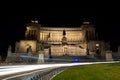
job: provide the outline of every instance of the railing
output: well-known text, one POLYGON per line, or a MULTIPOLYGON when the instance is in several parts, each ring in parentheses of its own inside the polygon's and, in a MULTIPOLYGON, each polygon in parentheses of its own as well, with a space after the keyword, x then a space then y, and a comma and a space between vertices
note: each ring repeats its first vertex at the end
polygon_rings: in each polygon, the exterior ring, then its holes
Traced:
POLYGON ((66 67, 61 67, 61 68, 47 69, 43 71, 37 70, 39 71, 35 71, 31 73, 25 74, 26 75, 22 74, 21 76, 19 76, 12 78, 6 79, 9 80, 50 80, 58 73, 64 70, 65 68, 66 67))

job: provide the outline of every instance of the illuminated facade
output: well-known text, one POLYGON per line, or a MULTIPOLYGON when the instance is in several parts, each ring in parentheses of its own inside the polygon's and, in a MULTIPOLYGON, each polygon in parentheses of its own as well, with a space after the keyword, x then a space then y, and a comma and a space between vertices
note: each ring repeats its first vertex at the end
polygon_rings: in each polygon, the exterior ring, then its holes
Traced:
POLYGON ((99 53, 101 53, 105 51, 105 43, 101 41, 96 41, 95 33, 95 29, 93 24, 90 24, 90 22, 83 22, 83 24, 79 27, 47 27, 43 26, 36 21, 32 21, 32 22, 26 25, 25 40, 20 40, 20 42, 16 42, 15 53, 26 53, 29 46, 31 46, 32 50, 32 54, 36 54, 39 50, 39 45, 40 47, 41 43, 44 48, 44 54, 46 57, 51 56, 85 56, 90 54, 94 54, 96 53, 96 49, 98 49, 102 52, 99 53))

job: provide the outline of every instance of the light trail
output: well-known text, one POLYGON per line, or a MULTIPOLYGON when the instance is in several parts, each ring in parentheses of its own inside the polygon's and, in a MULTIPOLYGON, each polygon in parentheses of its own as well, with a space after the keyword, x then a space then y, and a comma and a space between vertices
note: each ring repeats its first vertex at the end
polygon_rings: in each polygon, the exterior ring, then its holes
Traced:
POLYGON ((13 74, 21 72, 30 71, 40 69, 50 68, 57 67, 64 67, 71 66, 84 65, 94 64, 105 63, 113 63, 116 61, 111 61, 113 62, 92 62, 78 63, 66 63, 52 64, 43 64, 29 65, 21 65, 7 66, 0 66, 0 76, 9 75, 9 74, 13 74))
MULTIPOLYGON (((45 59, 43 60, 52 61, 64 61, 69 62, 67 61, 73 62, 75 60, 73 59, 69 59, 57 58, 44 58, 45 59)), ((21 55, 20 58, 31 59, 36 59, 37 61, 38 57, 39 56, 27 56, 21 55)), ((39 58, 39 59, 43 59, 43 58, 39 58)))

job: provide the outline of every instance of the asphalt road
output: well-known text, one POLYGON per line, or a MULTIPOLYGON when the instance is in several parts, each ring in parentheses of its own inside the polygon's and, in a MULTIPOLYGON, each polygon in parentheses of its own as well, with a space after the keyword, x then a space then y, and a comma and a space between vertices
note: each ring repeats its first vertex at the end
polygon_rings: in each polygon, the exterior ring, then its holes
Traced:
POLYGON ((54 63, 50 64, 41 64, 27 65, 15 65, 11 66, 13 65, 7 66, 0 66, 0 79, 6 77, 6 78, 11 76, 15 76, 13 75, 18 74, 32 71, 40 69, 38 70, 42 69, 40 70, 45 69, 49 69, 55 67, 53 68, 57 67, 55 68, 60 67, 74 66, 83 65, 97 64, 102 63, 111 63, 120 62, 118 61, 111 61, 109 62, 89 62, 75 63, 58 63, 54 64, 56 63, 52 64, 54 63))

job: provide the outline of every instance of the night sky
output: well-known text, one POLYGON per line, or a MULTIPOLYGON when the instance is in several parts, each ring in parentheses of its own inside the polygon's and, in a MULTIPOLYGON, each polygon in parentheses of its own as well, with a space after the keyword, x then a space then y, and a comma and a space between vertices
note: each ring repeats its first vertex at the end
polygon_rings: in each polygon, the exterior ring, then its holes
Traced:
POLYGON ((22 12, 22 14, 18 14, 14 15, 14 14, 0 15, 2 16, 1 19, 3 19, 1 23, 0 36, 0 54, 2 55, 6 55, 6 51, 8 47, 9 44, 13 46, 14 46, 15 42, 21 40, 19 39, 24 39, 24 33, 26 29, 25 26, 28 23, 32 20, 38 20, 42 25, 51 26, 74 26, 79 27, 82 23, 84 21, 90 21, 93 25, 94 23, 97 33, 98 31, 99 38, 100 40, 109 41, 112 46, 111 49, 114 51, 118 50, 117 49, 117 47, 120 43, 120 34, 119 36, 120 30, 120 17, 119 8, 43 8, 45 9, 39 8, 33 8, 35 9, 30 9, 22 12))

